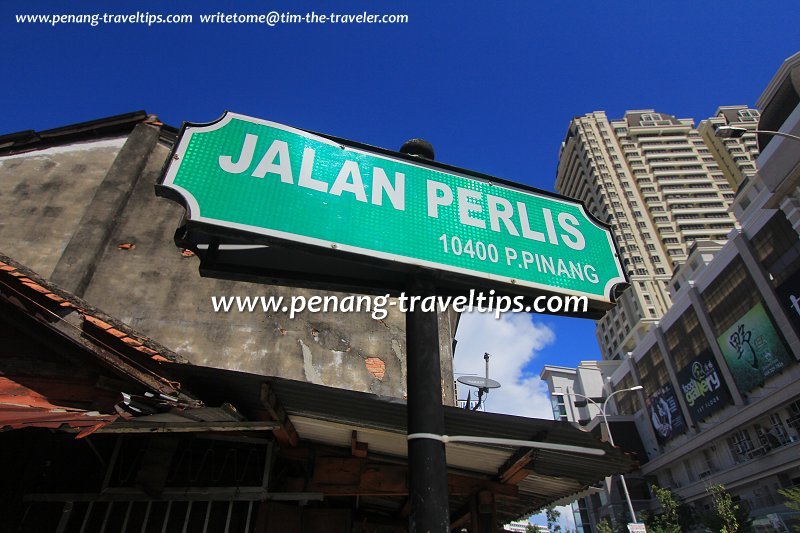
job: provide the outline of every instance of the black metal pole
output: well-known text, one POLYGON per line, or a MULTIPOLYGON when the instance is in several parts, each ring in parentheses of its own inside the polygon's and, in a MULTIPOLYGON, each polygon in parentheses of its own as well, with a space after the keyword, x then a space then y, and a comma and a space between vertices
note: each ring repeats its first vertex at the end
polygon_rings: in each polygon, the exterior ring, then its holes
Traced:
MULTIPOLYGON (((408 434, 428 433, 438 437, 444 433, 440 360, 437 315, 435 311, 424 311, 416 309, 406 313, 407 361, 407 416, 408 434)), ((449 518, 446 458, 444 443, 433 438, 415 438, 408 441, 410 514, 408 530, 412 533, 444 533, 449 531, 449 518)), ((418 275, 409 287, 410 296, 430 296, 434 294, 434 284, 418 275)))
MULTIPOLYGON (((434 437, 444 435, 438 320, 436 310, 424 311, 417 306, 406 313, 407 372, 407 434, 428 434, 434 437)), ((444 442, 435 438, 424 437, 409 439, 408 446, 410 514, 409 519, 409 533, 449 533, 449 512, 446 456, 444 442)), ((407 297, 419 296, 423 298, 435 295, 435 286, 431 278, 421 272, 414 276, 407 288, 407 297)), ((416 139, 404 144, 400 151, 433 160, 433 149, 429 143, 416 139)))

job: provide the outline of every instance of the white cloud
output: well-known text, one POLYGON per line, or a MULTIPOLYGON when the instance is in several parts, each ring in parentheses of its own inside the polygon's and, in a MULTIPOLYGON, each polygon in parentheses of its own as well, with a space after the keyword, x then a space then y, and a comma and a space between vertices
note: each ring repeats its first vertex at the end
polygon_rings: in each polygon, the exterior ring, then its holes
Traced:
MULTIPOLYGON (((570 531, 575 531, 576 527, 572 508, 569 506, 559 506, 554 509, 559 512, 558 523, 561 527, 561 531, 569 532, 570 531)), ((544 512, 530 516, 528 520, 530 524, 547 525, 547 521, 546 514, 544 512)))
MULTIPOLYGON (((519 313, 507 313, 498 320, 491 314, 465 313, 461 317, 456 337, 458 341, 453 369, 458 374, 474 374, 485 376, 484 352, 490 353, 489 375, 491 379, 498 381, 502 386, 498 389, 492 389, 485 410, 492 412, 547 419, 553 419, 549 393, 545 382, 539 379, 538 373, 525 373, 523 369, 536 357, 538 351, 555 342, 555 332, 547 326, 534 321, 534 315, 519 313)), ((556 507, 560 514, 559 521, 563 531, 575 530, 571 507, 556 507)), ((468 388, 474 392, 471 397, 475 398, 475 389, 459 384, 459 399, 465 399, 468 388)), ((530 517, 531 523, 546 525, 544 513, 530 517)))
MULTIPOLYGON (((498 320, 491 314, 465 313, 461 317, 456 337, 458 341, 454 365, 456 377, 462 374, 476 374, 483 377, 485 370, 484 352, 491 354, 489 365, 490 378, 499 382, 501 387, 490 392, 486 406, 487 411, 528 417, 552 419, 552 410, 546 384, 538 378, 538 373, 528 375, 522 371, 541 349, 555 341, 555 332, 545 325, 534 322, 533 315, 518 313, 507 313, 498 320)), ((472 389, 472 399, 476 397, 476 389, 459 384, 459 399, 465 399, 468 389, 472 389)))

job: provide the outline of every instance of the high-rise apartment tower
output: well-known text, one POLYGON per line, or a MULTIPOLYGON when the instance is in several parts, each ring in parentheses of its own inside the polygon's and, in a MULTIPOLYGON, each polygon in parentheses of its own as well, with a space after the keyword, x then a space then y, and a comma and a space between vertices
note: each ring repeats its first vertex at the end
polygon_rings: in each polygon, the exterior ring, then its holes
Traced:
POLYGON ((749 179, 756 171, 755 159, 759 153, 755 131, 757 127, 760 114, 757 110, 742 106, 725 106, 718 108, 715 116, 701 122, 698 127, 699 132, 711 151, 721 171, 734 189, 738 188, 745 179, 749 179), (715 135, 715 129, 720 126, 727 126, 747 130, 741 138, 722 138, 715 135))
MULTIPOLYGON (((663 315, 672 303, 667 286, 675 267, 685 261, 693 244, 699 241, 724 241, 736 223, 728 210, 735 192, 718 162, 721 158, 715 151, 724 150, 728 153, 738 150, 752 158, 747 137, 720 144, 705 141, 691 119, 682 119, 652 110, 627 111, 622 119, 609 120, 604 112, 595 112, 573 119, 561 148, 557 173, 556 188, 560 193, 583 201, 593 215, 611 225, 632 286, 619 298, 618 305, 597 322, 597 336, 604 359, 617 359, 633 349, 651 325, 663 315)), ((759 111, 736 107, 719 110, 736 109, 756 118, 759 111)), ((707 122, 724 120, 718 116, 707 122)))

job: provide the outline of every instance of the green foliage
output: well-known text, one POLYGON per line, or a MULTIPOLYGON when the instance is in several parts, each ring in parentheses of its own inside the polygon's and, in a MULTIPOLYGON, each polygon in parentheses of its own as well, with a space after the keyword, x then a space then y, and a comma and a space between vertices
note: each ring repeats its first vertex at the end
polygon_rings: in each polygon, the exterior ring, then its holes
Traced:
POLYGON ((659 502, 662 510, 662 514, 647 516, 644 520, 647 526, 647 530, 653 533, 681 533, 685 528, 690 520, 688 510, 681 500, 668 488, 663 488, 653 484, 651 488, 659 502))
POLYGON ((726 491, 724 485, 713 485, 706 488, 712 499, 713 512, 701 516, 702 522, 714 532, 725 533, 748 533, 752 531, 751 522, 748 511, 733 501, 731 495, 726 491))
MULTIPOLYGON (((800 512, 800 487, 795 487, 797 488, 781 489, 778 490, 779 493, 786 498, 785 505, 789 508, 800 512)), ((800 525, 794 525, 793 528, 795 531, 800 532, 800 525)))
POLYGON ((626 514, 624 517, 620 517, 615 521, 610 520, 609 518, 605 518, 595 526, 596 533, 628 533, 627 523, 630 521, 626 514))
POLYGON ((603 521, 597 524, 596 529, 597 533, 614 533, 614 530, 611 525, 607 519, 604 519, 603 521))
POLYGON ((547 522, 548 527, 552 533, 561 533, 561 527, 558 521, 561 513, 554 508, 550 508, 545 511, 547 522))

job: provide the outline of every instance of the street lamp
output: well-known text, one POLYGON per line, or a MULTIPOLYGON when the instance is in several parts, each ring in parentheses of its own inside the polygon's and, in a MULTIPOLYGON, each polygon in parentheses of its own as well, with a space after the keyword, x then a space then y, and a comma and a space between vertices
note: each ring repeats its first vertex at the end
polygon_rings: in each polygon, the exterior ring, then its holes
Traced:
POLYGON ((800 141, 800 136, 795 135, 783 132, 767 130, 761 130, 757 129, 753 130, 749 130, 741 127, 727 126, 718 126, 715 130, 715 136, 721 138, 741 138, 745 133, 750 132, 760 134, 765 134, 779 136, 788 138, 800 141))
MULTIPOLYGON (((642 390, 644 386, 638 385, 636 386, 616 391, 610 394, 603 403, 602 407, 596 402, 587 396, 576 392, 559 393, 563 396, 574 396, 583 398, 595 405, 602 416, 605 425, 606 425, 609 441, 612 446, 615 446, 610 426, 607 419, 606 411, 607 403, 614 395, 625 392, 631 391, 642 390)), ((620 475, 624 492, 633 523, 637 522, 635 513, 626 483, 624 475, 620 475)))

